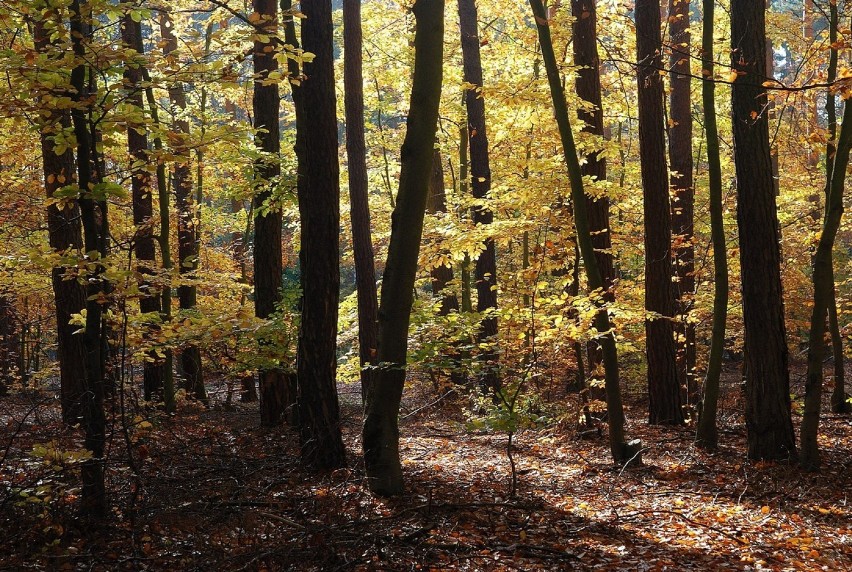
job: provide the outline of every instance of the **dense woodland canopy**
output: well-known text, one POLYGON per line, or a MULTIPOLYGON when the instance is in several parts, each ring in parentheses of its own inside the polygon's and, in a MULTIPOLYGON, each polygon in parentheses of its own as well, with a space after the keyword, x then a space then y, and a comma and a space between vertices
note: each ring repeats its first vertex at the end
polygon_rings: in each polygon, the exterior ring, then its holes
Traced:
POLYGON ((611 567, 801 569, 848 567, 852 529, 846 498, 852 439, 844 371, 852 333, 852 231, 843 216, 852 132, 852 4, 847 0, 600 1, 288 0, 0 0, 0 520, 9 538, 2 553, 13 568, 193 569, 556 568, 611 567))

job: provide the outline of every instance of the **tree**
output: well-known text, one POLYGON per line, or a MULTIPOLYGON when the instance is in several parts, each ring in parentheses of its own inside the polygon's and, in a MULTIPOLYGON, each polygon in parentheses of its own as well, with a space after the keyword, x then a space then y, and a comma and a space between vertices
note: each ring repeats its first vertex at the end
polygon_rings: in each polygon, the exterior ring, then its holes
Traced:
POLYGON ((368 197, 368 184, 365 141, 362 54, 361 0, 343 0, 344 36, 344 100, 346 119, 346 141, 353 248, 355 261, 358 308, 359 359, 361 368, 362 400, 366 401, 368 390, 370 370, 368 366, 374 363, 377 341, 377 319, 378 305, 368 197))
MULTIPOLYGON (((601 291, 604 284, 592 243, 583 178, 571 128, 570 121, 545 9, 541 0, 529 0, 535 20, 548 80, 555 117, 557 122, 565 160, 570 180, 572 201, 574 206, 574 221, 579 249, 584 262, 588 287, 591 292, 601 291)), ((625 463, 639 454, 638 442, 624 443, 624 415, 619 382, 617 348, 611 322, 606 308, 603 304, 603 298, 598 298, 599 308, 595 315, 594 324, 600 343, 603 357, 611 455, 616 463, 625 463)))
MULTIPOLYGON (((133 222, 137 229, 134 236, 135 254, 138 265, 137 269, 142 278, 140 285, 140 312, 158 316, 161 308, 160 296, 153 290, 151 282, 145 278, 153 273, 155 261, 155 240, 152 218, 153 214, 152 181, 150 174, 147 129, 144 122, 142 87, 143 78, 142 67, 145 63, 137 60, 144 52, 141 24, 128 13, 124 16, 121 26, 122 41, 130 52, 124 74, 127 91, 127 102, 132 107, 127 122, 128 151, 131 161, 131 184, 133 215, 133 222)), ((143 386, 146 399, 151 399, 154 393, 163 392, 163 365, 152 350, 143 366, 143 386)))
MULTIPOLYGON (((491 184, 491 173, 486 125, 485 107, 476 0, 459 0, 458 5, 463 61, 469 146, 471 190, 474 198, 483 201, 487 199, 491 184)), ((493 313, 497 308, 497 283, 496 248, 493 238, 488 238, 475 263, 474 277, 477 294, 477 311, 485 314, 480 327, 479 342, 486 345, 480 355, 484 368, 481 384, 488 391, 497 391, 501 387, 497 369, 498 359, 496 348, 498 330, 497 319, 493 313)), ((493 223, 493 212, 488 208, 479 204, 473 208, 472 217, 474 224, 486 225, 493 223)))
MULTIPOLYGON (((190 154, 187 140, 190 134, 189 123, 185 116, 186 108, 186 97, 181 81, 172 81, 168 88, 172 118, 171 130, 174 136, 172 147, 174 153, 178 158, 172 173, 172 179, 178 213, 178 258, 180 275, 188 279, 193 279, 199 263, 198 205, 195 204, 190 166, 190 154)), ((181 360, 185 389, 199 401, 206 402, 207 398, 203 377, 200 350, 197 345, 190 343, 181 350, 181 360)), ((163 53, 167 56, 177 50, 178 44, 173 28, 173 21, 168 11, 162 11, 160 19, 160 29, 164 44, 163 53)), ((198 291, 194 285, 181 285, 178 290, 180 309, 186 311, 194 311, 198 291)))
MULTIPOLYGON (((86 304, 85 288, 76 280, 65 278, 66 268, 59 266, 51 269, 51 279, 54 296, 57 330, 57 350, 60 374, 62 417, 65 424, 74 425, 82 420, 82 399, 85 388, 85 368, 79 365, 85 363, 84 336, 75 335, 78 327, 70 323, 73 315, 81 313, 86 304)), ((76 178, 74 152, 70 146, 59 147, 54 139, 64 131, 71 128, 71 111, 51 109, 38 126, 39 130, 45 190, 48 199, 52 198, 56 191, 69 184, 76 178)), ((81 251, 83 247, 79 205, 76 199, 58 204, 50 204, 47 208, 48 241, 52 250, 59 254, 69 251, 81 251)), ((36 50, 49 58, 50 43, 42 19, 38 17, 32 25, 36 50)), ((38 97, 48 100, 53 96, 47 91, 38 97)))
POLYGON ((715 105, 714 57, 713 52, 714 0, 704 0, 703 5, 702 57, 702 97, 707 147, 711 226, 714 268, 714 291, 712 337, 701 405, 699 412, 695 442, 704 449, 713 450, 718 446, 718 434, 716 426, 717 409, 725 336, 729 292, 727 254, 723 216, 722 175, 715 105))
POLYGON ((660 10, 659 0, 637 0, 635 9, 638 65, 637 70, 640 155, 644 204, 645 254, 645 309, 648 314, 645 321, 649 398, 649 422, 655 424, 680 424, 684 421, 681 406, 680 384, 676 366, 676 355, 672 320, 674 299, 672 290, 671 229, 668 175, 666 160, 663 107, 663 88, 661 75, 660 10))
POLYGON ((297 187, 301 227, 300 257, 302 293, 302 309, 297 359, 298 405, 302 460, 305 464, 321 469, 336 468, 345 465, 345 451, 341 436, 339 406, 336 385, 336 350, 339 286, 339 176, 332 13, 331 0, 316 0, 303 5, 304 17, 301 28, 303 49, 315 56, 305 69, 306 78, 301 85, 299 95, 305 103, 302 117, 297 117, 297 149, 299 167, 297 187))
POLYGON ((766 56, 765 9, 760 3, 744 0, 733 0, 731 8, 732 65, 737 74, 732 89, 732 113, 734 152, 737 182, 737 209, 745 338, 746 421, 749 457, 755 459, 772 459, 787 458, 796 454, 792 422, 786 334, 780 267, 780 230, 776 212, 775 185, 769 139, 769 119, 767 113, 767 94, 763 84, 767 77, 766 56))
POLYGON ((686 394, 689 403, 693 402, 697 393, 695 378, 696 355, 695 336, 695 324, 689 318, 695 288, 694 233, 694 185, 693 178, 690 43, 690 0, 669 0, 670 72, 668 76, 671 90, 669 111, 668 134, 672 204, 672 230, 674 241, 673 255, 674 259, 676 314, 675 328, 677 336, 678 365, 682 383, 687 389, 686 394))
MULTIPOLYGON (((273 190, 278 186, 281 173, 280 158, 279 99, 279 84, 269 76, 279 68, 275 53, 278 42, 274 39, 277 32, 278 4, 275 0, 254 0, 254 10, 259 16, 257 33, 254 40, 253 60, 254 74, 253 108, 256 146, 261 153, 255 162, 256 192, 254 199, 254 242, 253 255, 255 288, 254 299, 256 316, 267 319, 273 315, 281 298, 282 276, 282 213, 274 203, 273 190)), ((261 425, 269 427, 278 424, 286 413, 295 403, 296 395, 280 368, 269 368, 259 371, 261 425)))
POLYGON ((364 460, 370 491, 383 496, 400 494, 404 489, 399 451, 398 415, 405 380, 409 327, 416 270, 431 171, 443 72, 444 4, 441 0, 417 0, 412 9, 416 23, 414 42, 414 68, 406 133, 402 147, 400 180, 383 280, 379 312, 378 367, 373 376, 367 403, 363 434, 364 460))

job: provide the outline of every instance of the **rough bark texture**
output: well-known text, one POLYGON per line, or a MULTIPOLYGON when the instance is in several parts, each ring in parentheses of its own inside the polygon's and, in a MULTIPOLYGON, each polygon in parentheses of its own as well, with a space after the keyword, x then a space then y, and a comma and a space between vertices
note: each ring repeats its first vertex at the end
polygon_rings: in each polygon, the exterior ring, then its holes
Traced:
MULTIPOLYGON (((552 100, 555 118, 557 122, 570 181, 577 241, 583 261, 589 290, 593 291, 603 287, 603 279, 596 258, 590 230, 583 179, 571 128, 568 110, 561 82, 561 77, 556 59, 544 6, 540 0, 529 0, 535 19, 552 100)), ((624 440, 624 414, 619 383, 617 347, 606 307, 601 307, 594 319, 595 328, 598 332, 603 358, 609 428, 609 439, 613 460, 619 464, 638 456, 638 444, 634 442, 627 444, 624 440)))
MULTIPOLYGON (((482 90, 483 80, 478 29, 476 0, 458 0, 459 20, 463 61, 464 81, 477 87, 466 90, 465 96, 470 154, 470 175, 472 195, 477 200, 487 199, 491 184, 491 176, 488 141, 486 131, 485 101, 482 90)), ((497 289, 496 248, 493 239, 489 238, 475 262, 474 278, 477 295, 477 312, 491 312, 497 310, 497 289)), ((479 355, 483 371, 480 381, 483 388, 489 391, 498 391, 500 386, 498 355, 496 348, 498 330, 497 317, 489 314, 480 324, 479 343, 485 345, 479 355)), ((473 224, 482 225, 493 223, 493 212, 487 206, 475 206, 472 210, 473 224)))
POLYGON ((383 280, 379 316, 378 362, 383 366, 377 369, 372 380, 363 432, 364 461, 370 490, 378 495, 396 495, 404 491, 399 451, 398 415, 405 377, 408 332, 417 264, 430 176, 442 83, 444 20, 444 0, 418 0, 412 8, 417 22, 414 43, 415 57, 412 88, 406 134, 401 151, 401 169, 398 195, 392 218, 392 230, 383 280))
MULTIPOLYGON (((268 35, 266 41, 254 40, 253 67, 255 76, 253 98, 254 126, 256 130, 255 145, 264 155, 255 161, 256 193, 254 199, 254 246, 253 255, 255 294, 254 299, 256 316, 266 319, 274 313, 281 296, 282 278, 282 215, 279 209, 267 206, 281 172, 280 165, 279 90, 277 82, 267 82, 267 76, 278 69, 278 62, 274 59, 276 41, 272 39, 277 30, 278 3, 274 0, 254 0, 254 11, 261 15, 259 25, 268 35)), ((276 426, 291 412, 296 400, 294 388, 288 383, 283 371, 277 368, 258 371, 261 425, 267 427, 276 426)))
POLYGON ((318 469, 336 468, 345 465, 345 451, 341 435, 339 407, 336 384, 336 346, 339 288, 339 177, 332 15, 331 0, 315 0, 301 5, 305 16, 302 22, 302 47, 316 56, 305 68, 306 77, 300 89, 305 106, 302 120, 298 121, 299 139, 297 143, 299 158, 298 196, 301 221, 301 252, 302 314, 297 358, 298 402, 302 462, 318 469))
POLYGON ((680 386, 677 369, 673 324, 674 302, 672 283, 670 208, 664 126, 662 78, 659 73, 661 66, 661 28, 659 0, 637 0, 635 12, 636 21, 639 133, 641 168, 644 201, 645 253, 645 310, 653 314, 645 320, 649 399, 649 422, 655 424, 679 424, 683 422, 680 386))
MULTIPOLYGON (((592 105, 592 109, 578 108, 578 118, 583 124, 582 130, 603 137, 604 131, 600 75, 600 63, 597 47, 596 0, 572 0, 573 30, 573 48, 574 64, 581 67, 577 71, 575 90, 580 98, 592 105)), ((612 288, 615 272, 611 250, 611 235, 609 227, 609 199, 607 195, 595 196, 586 194, 586 208, 594 253, 603 283, 604 297, 607 302, 615 301, 612 288)), ((586 155, 585 163, 581 164, 582 175, 591 177, 597 181, 606 181, 606 160, 596 151, 586 155)), ((597 340, 588 343, 588 371, 594 376, 603 357, 597 340)), ((578 366, 582 365, 582 357, 577 353, 578 366)))
MULTIPOLYGON (((82 482, 81 509, 83 514, 94 521, 100 521, 108 512, 104 476, 104 454, 106 423, 104 408, 105 377, 103 352, 102 303, 105 298, 106 283, 102 276, 103 268, 98 264, 87 280, 86 320, 84 337, 85 359, 84 391, 81 397, 85 447, 92 456, 81 465, 82 482)), ((106 227, 105 214, 95 200, 85 192, 93 182, 93 142, 89 128, 90 115, 87 56, 86 45, 92 34, 87 15, 88 7, 78 0, 72 0, 70 28, 76 64, 71 73, 71 86, 75 90, 74 99, 77 104, 71 113, 74 132, 77 140, 77 166, 78 184, 81 191, 79 201, 86 256, 90 259, 96 259, 106 254, 105 236, 101 233, 106 227)))
POLYGON ((727 253, 724 227, 721 162, 715 106, 714 57, 713 52, 714 0, 703 0, 702 58, 702 97, 706 132, 711 224, 714 266, 714 293, 712 335, 710 351, 696 433, 696 445, 708 450, 715 450, 718 444, 718 433, 716 423, 720 379, 721 375, 729 293, 727 253))
POLYGON ((770 149, 766 90, 761 86, 766 79, 766 58, 765 11, 762 3, 751 0, 732 0, 731 10, 732 64, 739 74, 732 88, 732 120, 738 194, 737 205, 742 283, 743 315, 745 332, 746 421, 749 457, 755 459, 779 459, 795 455, 795 440, 792 427, 788 359, 780 269, 780 231, 776 212, 775 187, 770 149))
MULTIPOLYGON (((168 89, 173 119, 171 128, 174 135, 173 151, 179 158, 173 169, 172 178, 178 217, 178 254, 179 272, 183 278, 193 279, 198 266, 199 248, 199 238, 197 224, 198 215, 196 202, 193 195, 193 185, 190 167, 190 153, 186 142, 189 135, 189 121, 181 116, 186 110, 186 97, 182 84, 174 81, 168 89)), ((208 401, 203 379, 200 350, 195 344, 187 344, 181 351, 181 362, 184 379, 184 387, 188 393, 203 402, 208 401)), ((167 12, 163 12, 160 21, 161 35, 166 44, 163 51, 167 55, 177 49, 177 39, 174 34, 172 20, 167 12)), ((180 310, 194 310, 196 302, 196 287, 192 285, 181 285, 178 290, 180 310)))
MULTIPOLYGON (((85 288, 75 280, 64 280, 65 267, 56 267, 51 270, 51 279, 55 303, 57 327, 57 350, 60 374, 62 416, 65 423, 72 425, 80 422, 82 418, 82 396, 85 384, 85 377, 83 336, 73 334, 78 328, 69 324, 72 315, 80 313, 86 304, 85 288)), ((46 197, 52 197, 56 190, 71 183, 76 177, 73 151, 69 148, 59 155, 54 152, 55 146, 53 138, 61 129, 71 129, 70 111, 51 112, 39 127, 46 197)), ((60 208, 55 204, 47 207, 47 219, 49 243, 52 250, 58 254, 72 249, 79 252, 82 248, 82 236, 79 205, 75 200, 60 208)), ((45 34, 43 22, 36 21, 33 28, 36 49, 42 51, 48 48, 48 39, 45 34)))
POLYGON ((693 304, 695 287, 693 234, 694 230, 694 182, 693 178, 691 86, 689 13, 691 0, 669 0, 669 41, 671 46, 669 82, 671 90, 669 111, 668 136, 672 200, 671 211, 674 246, 673 252, 676 281, 674 285, 676 318, 675 329, 678 336, 677 346, 678 366, 681 382, 686 388, 687 403, 694 403, 698 391, 695 376, 696 355, 695 336, 695 325, 688 320, 693 304))
MULTIPOLYGON (((128 154, 131 161, 131 182, 133 221, 136 228, 134 239, 134 251, 137 261, 137 270, 141 278, 139 287, 142 294, 139 302, 141 313, 159 314, 161 303, 159 295, 144 276, 153 274, 155 263, 155 248, 154 231, 152 223, 153 210, 152 191, 152 180, 149 168, 150 160, 148 150, 147 128, 142 121, 127 122, 128 154)), ((127 102, 141 115, 143 111, 143 101, 141 85, 143 78, 141 66, 145 63, 138 61, 127 61, 124 76, 128 91, 127 102)), ((155 353, 151 352, 147 355, 151 361, 146 361, 143 366, 143 385, 145 398, 150 400, 156 395, 162 393, 163 379, 163 366, 155 353)), ((130 15, 126 15, 122 22, 121 30, 123 43, 141 57, 144 49, 142 40, 141 23, 133 20, 130 15)), ((158 395, 157 400, 162 400, 162 395, 158 395)))
POLYGON ((377 321, 378 305, 368 197, 368 186, 365 139, 362 55, 361 0, 343 0, 344 38, 344 77, 346 128, 346 142, 352 234, 358 303, 358 314, 359 356, 361 368, 362 400, 366 401, 368 391, 370 370, 367 366, 374 363, 377 349, 378 327, 377 321))

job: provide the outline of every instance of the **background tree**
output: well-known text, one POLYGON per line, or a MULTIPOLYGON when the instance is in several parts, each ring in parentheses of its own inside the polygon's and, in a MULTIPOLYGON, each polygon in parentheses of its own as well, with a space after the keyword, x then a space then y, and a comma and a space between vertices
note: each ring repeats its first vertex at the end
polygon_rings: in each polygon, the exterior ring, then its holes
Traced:
POLYGON ((649 387, 649 422, 657 424, 678 424, 683 422, 679 379, 676 366, 676 355, 672 320, 674 299, 672 290, 671 227, 668 176, 666 162, 661 67, 661 29, 659 0, 637 0, 635 10, 636 25, 639 135, 641 169, 644 202, 645 260, 645 309, 648 314, 645 321, 648 389, 649 387))

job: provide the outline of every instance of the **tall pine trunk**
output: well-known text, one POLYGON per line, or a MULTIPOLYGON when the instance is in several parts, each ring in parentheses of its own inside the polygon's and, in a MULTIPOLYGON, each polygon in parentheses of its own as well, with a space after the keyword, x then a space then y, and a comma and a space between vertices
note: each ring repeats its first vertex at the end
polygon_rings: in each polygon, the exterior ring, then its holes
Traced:
POLYGON ((404 490, 399 448, 398 415, 406 373, 407 344, 415 278, 431 171, 443 72, 444 0, 418 0, 412 8, 416 21, 414 71, 406 133, 401 152, 401 167, 399 189, 392 219, 392 228, 380 299, 378 361, 382 365, 373 375, 363 431, 364 462, 370 490, 379 495, 397 495, 404 490))
POLYGON ((752 0, 731 0, 732 66, 739 74, 732 88, 732 121, 737 183, 737 212, 745 335, 746 421, 749 458, 772 459, 787 458, 796 454, 792 423, 788 361, 781 276, 780 228, 777 217, 775 183, 770 145, 766 90, 762 85, 767 75, 765 12, 763 4, 752 0))
MULTIPOLYGON (((459 20, 463 62, 464 80, 469 86, 464 94, 467 114, 471 188, 473 197, 479 201, 487 200, 491 184, 491 174, 486 124, 483 78, 480 51, 480 39, 478 33, 477 10, 475 0, 458 0, 459 20)), ((483 370, 480 380, 483 389, 494 392, 500 389, 500 384, 497 344, 498 326, 495 312, 497 308, 497 288, 496 247, 493 238, 487 238, 484 247, 475 262, 474 278, 477 295, 477 312, 485 313, 478 335, 479 343, 484 344, 479 356, 483 370)), ((479 204, 472 209, 472 218, 475 225, 492 224, 493 214, 489 207, 479 204)))
POLYGON ((676 307, 677 360, 681 382, 686 388, 687 403, 694 404, 698 391, 695 376, 696 357, 695 334, 695 324, 689 319, 695 289, 694 233, 694 191, 692 135, 691 84, 690 48, 691 42, 689 27, 690 0, 669 0, 669 40, 671 45, 669 81, 671 90, 669 111, 668 148, 671 175, 670 180, 672 200, 671 211, 672 221, 674 270, 676 279, 674 288, 676 307))
POLYGON ((684 420, 681 405, 680 383, 677 370, 673 322, 674 300, 672 284, 670 204, 664 126, 662 77, 659 72, 661 66, 661 25, 659 0, 637 0, 635 11, 636 25, 639 134, 641 169, 644 202, 645 290, 645 309, 648 314, 645 321, 648 389, 649 393, 649 422, 653 424, 681 424, 684 420))
POLYGON ((362 400, 366 402, 371 371, 368 366, 374 364, 377 348, 378 325, 377 321, 378 305, 368 195, 364 116, 362 53, 361 0, 343 0, 344 31, 344 99, 346 122, 346 142, 352 236, 355 263, 358 315, 359 357, 361 369, 362 400))
POLYGON ((302 116, 297 122, 299 166, 297 189, 301 224, 301 260, 302 310, 297 358, 298 406, 302 462, 318 469, 336 468, 345 465, 345 451, 341 434, 339 406, 336 383, 336 344, 339 290, 339 175, 332 12, 331 0, 313 0, 302 5, 304 16, 301 28, 303 49, 315 55, 313 61, 305 66, 306 79, 302 83, 299 96, 305 103, 302 116))

